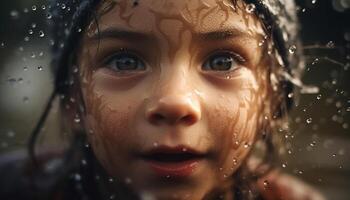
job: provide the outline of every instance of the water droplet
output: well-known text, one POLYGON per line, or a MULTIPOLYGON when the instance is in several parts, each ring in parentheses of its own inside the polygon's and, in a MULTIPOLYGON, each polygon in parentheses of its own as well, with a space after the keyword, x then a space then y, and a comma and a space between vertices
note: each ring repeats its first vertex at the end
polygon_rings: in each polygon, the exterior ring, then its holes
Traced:
POLYGON ((85 166, 86 164, 87 166, 87 161, 84 159, 82 159, 81 162, 81 164, 85 166))
POLYGON ((31 36, 34 32, 32 29, 29 29, 28 32, 31 36))
POLYGON ((131 184, 132 183, 132 179, 128 177, 125 179, 125 183, 127 184, 131 184))
POLYGON ((183 152, 187 152, 187 148, 182 148, 182 150, 183 152))
POLYGON ((66 9, 66 5, 64 4, 62 4, 61 7, 62 10, 66 9))
POLYGON ((282 166, 282 168, 286 168, 287 164, 283 163, 282 166))
POLYGON ((244 148, 246 148, 250 147, 250 144, 249 143, 245 143, 244 146, 244 148))
POLYGON ((38 66, 37 70, 38 69, 40 71, 44 70, 43 69, 43 67, 42 66, 38 66))
POLYGON ((19 12, 16 10, 12 10, 10 13, 11 18, 14 19, 18 19, 19 17, 19 12))
POLYGON ((236 165, 237 165, 237 159, 235 158, 233 158, 233 164, 236 165))
POLYGON ((312 141, 310 144, 311 148, 312 147, 316 146, 316 141, 312 141))
POLYGON ((27 35, 24 39, 25 42, 28 42, 30 39, 27 35))
POLYGON ((314 4, 318 1, 316 0, 312 0, 311 3, 314 4))
POLYGON ((7 132, 7 137, 12 138, 15 136, 15 132, 11 130, 7 132))
POLYGON ((79 173, 75 173, 77 174, 74 174, 74 180, 77 181, 81 181, 81 175, 79 173))
POLYGON ((33 11, 36 11, 37 9, 36 5, 33 5, 32 8, 33 11))
POLYGON ((329 41, 326 45, 327 48, 334 48, 335 47, 335 43, 333 41, 329 41))
POLYGON ((32 28, 36 28, 37 27, 36 23, 32 23, 31 26, 32 28))
POLYGON ((290 54, 294 54, 296 51, 297 47, 295 45, 291 45, 293 46, 290 46, 288 50, 290 54))
POLYGON ((289 93, 288 96, 288 98, 293 98, 294 94, 295 93, 289 93))
POLYGON ((153 145, 154 147, 158 147, 159 143, 158 145, 158 142, 154 142, 153 145))
POLYGON ((108 180, 108 182, 112 183, 113 181, 114 183, 114 180, 111 176, 108 180))
POLYGON ((75 116, 74 121, 76 123, 80 123, 81 120, 80 120, 79 116, 75 116))
POLYGON ((46 16, 47 19, 51 19, 52 17, 52 16, 49 12, 46 16))
POLYGON ((45 10, 47 8, 45 7, 47 6, 43 5, 41 6, 42 10, 45 10))
POLYGON ((319 58, 315 58, 311 64, 312 65, 314 65, 318 63, 319 62, 319 58))
POLYGON ((308 118, 307 120, 306 118, 306 123, 308 124, 312 123, 312 118, 308 118))
POLYGON ((269 182, 266 180, 264 180, 263 185, 264 185, 264 189, 268 189, 269 185, 269 182))
POLYGON ((39 32, 39 37, 42 38, 46 35, 45 34, 42 30, 40 31, 39 32))
POLYGON ((254 12, 256 8, 256 6, 252 3, 248 4, 246 6, 246 12, 250 14, 254 12))
POLYGON ((320 93, 319 96, 318 94, 316 98, 318 99, 316 100, 320 100, 322 97, 322 96, 320 93))

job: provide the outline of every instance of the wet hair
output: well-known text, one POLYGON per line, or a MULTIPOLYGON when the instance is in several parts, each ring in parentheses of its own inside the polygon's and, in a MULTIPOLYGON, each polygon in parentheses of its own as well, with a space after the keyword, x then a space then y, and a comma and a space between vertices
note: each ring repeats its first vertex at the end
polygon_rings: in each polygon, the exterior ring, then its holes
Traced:
MULTIPOLYGON (((40 166, 35 155, 35 146, 40 130, 44 123, 57 96, 61 97, 61 105, 76 104, 77 111, 77 116, 83 116, 85 110, 82 99, 74 99, 74 103, 70 101, 69 96, 71 87, 80 88, 79 81, 75 81, 74 72, 76 53, 79 47, 78 45, 84 31, 89 23, 93 20, 97 21, 97 7, 101 2, 108 1, 115 4, 119 0, 51 0, 50 13, 53 16, 49 23, 54 41, 52 49, 52 61, 53 73, 55 76, 54 88, 42 115, 34 129, 30 138, 28 148, 29 154, 34 164, 39 167, 40 166)), ((256 14, 263 24, 268 37, 270 48, 267 56, 273 61, 271 69, 269 69, 270 81, 274 96, 269 98, 276 100, 274 107, 270 109, 269 121, 276 121, 284 117, 291 107, 294 98, 287 96, 293 92, 293 86, 292 79, 299 76, 303 65, 303 60, 298 32, 298 24, 294 2, 289 0, 244 0, 249 9, 256 14)), ((265 148, 265 153, 261 160, 261 168, 260 173, 252 173, 245 164, 235 173, 234 178, 236 183, 234 188, 236 199, 254 199, 254 188, 251 183, 268 171, 265 164, 272 166, 273 161, 276 157, 276 149, 273 139, 273 135, 274 128, 272 124, 267 124, 262 128, 263 132, 258 140, 264 144, 265 148)), ((93 162, 93 153, 85 147, 85 131, 79 127, 74 129, 74 138, 68 150, 63 159, 63 163, 70 163, 56 173, 57 176, 64 176, 76 169, 79 164, 79 160, 82 156, 93 162)), ((57 178, 53 186, 59 187, 61 179, 57 178)), ((138 6, 139 0, 131 0, 134 6, 138 6)), ((235 5, 237 0, 232 0, 235 5)), ((81 94, 75 97, 81 98, 81 94)), ((91 194, 91 196, 96 196, 96 194, 91 194)), ((78 92, 82 92, 79 88, 78 92)), ((84 124, 82 120, 80 124, 84 124)))

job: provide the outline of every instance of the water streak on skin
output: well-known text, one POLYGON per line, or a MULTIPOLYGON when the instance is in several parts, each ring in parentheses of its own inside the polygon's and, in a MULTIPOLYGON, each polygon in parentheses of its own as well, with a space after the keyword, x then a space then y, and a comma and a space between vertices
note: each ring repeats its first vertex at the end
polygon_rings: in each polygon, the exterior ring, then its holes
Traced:
MULTIPOLYGON (((261 77, 268 75, 264 62, 258 62, 241 69, 229 79, 220 79, 211 75, 199 75, 196 66, 198 62, 196 52, 200 52, 203 46, 197 44, 192 33, 202 29, 208 23, 214 23, 210 17, 215 18, 219 9, 222 20, 219 28, 230 22, 233 6, 225 1, 213 0, 216 4, 212 6, 206 1, 197 1, 195 11, 188 2, 182 8, 170 5, 174 1, 165 1, 154 0, 142 11, 150 14, 151 28, 147 30, 160 40, 158 45, 154 45, 159 59, 153 68, 158 68, 150 73, 149 77, 142 79, 144 84, 128 79, 117 78, 101 73, 100 64, 94 56, 99 54, 94 45, 82 47, 80 61, 81 75, 84 99, 87 106, 87 117, 90 127, 94 132, 89 138, 97 157, 101 163, 112 176, 119 177, 126 174, 132 178, 136 186, 145 187, 144 182, 140 184, 137 178, 141 176, 146 180, 152 176, 147 172, 140 174, 127 174, 133 163, 127 151, 131 151, 149 144, 152 136, 163 142, 179 141, 187 135, 176 135, 177 132, 185 131, 194 136, 186 138, 188 143, 199 147, 217 144, 226 148, 215 147, 213 151, 218 157, 216 162, 211 164, 211 169, 219 171, 214 174, 208 174, 208 179, 217 181, 216 183, 208 181, 203 187, 204 188, 211 184, 216 185, 232 185, 232 180, 226 179, 224 175, 232 176, 249 153, 251 148, 245 148, 244 143, 252 145, 256 138, 263 100, 266 96, 268 80, 261 77), (165 94, 170 91, 176 91, 183 95, 204 105, 201 111, 204 117, 197 125, 190 127, 175 127, 171 129, 164 127, 145 126, 141 132, 133 122, 138 122, 145 111, 146 107, 165 94), (176 26, 177 30, 172 36, 169 24, 176 26), (173 8, 165 12, 161 9, 156 10, 156 6, 173 8), (215 98, 221 93, 226 94, 228 97, 215 98), (195 139, 199 132, 204 136, 195 139), (184 55, 189 55, 184 59, 179 59, 184 55), (119 168, 122 162, 124 168, 119 168), (182 94, 184 89, 188 93, 182 94), (158 81, 153 80, 155 75, 158 81), (140 91, 136 95, 134 91, 140 91), (239 140, 239 145, 235 144, 239 140), (192 76, 195 71, 196 75, 192 76)), ((140 26, 136 23, 138 10, 142 8, 142 1, 136 9, 127 1, 122 1, 99 18, 103 23, 105 18, 119 16, 118 22, 123 23, 132 30, 140 26), (116 10, 121 12, 115 15, 110 14, 116 10)), ((243 9, 235 9, 235 14, 242 15, 249 32, 258 38, 258 33, 254 28, 250 28, 252 20, 259 27, 258 20, 253 20, 251 15, 246 15, 243 9)), ((87 37, 96 31, 96 25, 91 25, 87 31, 87 37)), ((131 168, 137 171, 146 171, 141 168, 131 168)), ((258 58, 259 53, 255 53, 254 59, 258 58)), ((101 50, 105 44, 101 42, 101 50)), ((253 45, 252 49, 259 49, 253 45)), ((101 23, 102 27, 108 25, 101 23)), ((146 123, 142 121, 140 126, 146 123)))

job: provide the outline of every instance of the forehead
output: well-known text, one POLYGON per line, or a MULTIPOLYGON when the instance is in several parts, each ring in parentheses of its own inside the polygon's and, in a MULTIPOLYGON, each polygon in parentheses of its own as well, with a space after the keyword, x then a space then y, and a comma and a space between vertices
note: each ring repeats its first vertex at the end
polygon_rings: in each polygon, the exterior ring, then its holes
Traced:
POLYGON ((259 34, 262 35, 264 34, 261 24, 255 15, 245 11, 245 4, 241 1, 237 0, 237 3, 232 3, 236 0, 140 0, 136 1, 128 0, 106 0, 98 7, 99 25, 100 30, 111 27, 117 27, 137 31, 154 33, 155 29, 159 31, 166 30, 170 32, 178 30, 189 29, 196 32, 206 32, 224 29, 234 28, 251 35, 259 34))

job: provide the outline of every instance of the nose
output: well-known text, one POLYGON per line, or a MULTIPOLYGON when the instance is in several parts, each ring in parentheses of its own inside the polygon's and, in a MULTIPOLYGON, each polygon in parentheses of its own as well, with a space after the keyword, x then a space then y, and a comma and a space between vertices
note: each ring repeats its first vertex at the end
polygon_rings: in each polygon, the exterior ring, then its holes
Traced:
POLYGON ((146 117, 148 121, 152 124, 158 125, 161 124, 176 125, 180 124, 185 125, 192 125, 199 121, 201 116, 200 106, 194 95, 173 94, 171 95, 166 95, 159 98, 151 105, 147 108, 146 113, 146 117))

